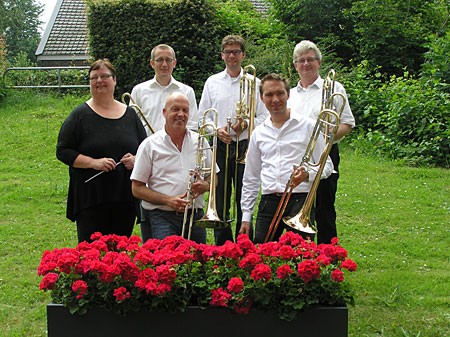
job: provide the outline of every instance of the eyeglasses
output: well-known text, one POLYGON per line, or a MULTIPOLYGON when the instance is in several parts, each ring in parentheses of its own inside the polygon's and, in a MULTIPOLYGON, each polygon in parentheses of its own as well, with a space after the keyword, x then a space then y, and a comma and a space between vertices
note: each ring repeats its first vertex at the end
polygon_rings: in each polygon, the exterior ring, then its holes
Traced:
POLYGON ((154 61, 159 64, 163 64, 161 63, 166 62, 168 64, 173 62, 175 60, 172 58, 157 58, 159 59, 155 59, 154 61))
POLYGON ((240 55, 242 52, 242 50, 223 50, 222 53, 226 55, 234 54, 235 55, 240 55))
POLYGON ((304 62, 311 63, 315 61, 319 59, 315 57, 309 57, 307 58, 302 58, 294 61, 294 63, 298 63, 303 64, 306 63, 304 62))
POLYGON ((99 76, 95 76, 89 77, 90 82, 91 81, 96 81, 100 78, 103 81, 113 76, 112 74, 103 74, 99 76))

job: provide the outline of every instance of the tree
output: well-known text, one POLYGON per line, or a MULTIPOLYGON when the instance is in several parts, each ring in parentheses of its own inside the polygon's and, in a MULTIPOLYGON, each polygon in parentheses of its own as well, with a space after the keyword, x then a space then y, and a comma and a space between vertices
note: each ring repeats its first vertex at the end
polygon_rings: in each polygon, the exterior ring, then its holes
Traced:
POLYGON ((43 10, 43 6, 37 3, 36 0, 3 0, 0 4, 0 15, 2 19, 0 21, 0 34, 4 35, 6 39, 6 43, 8 50, 7 58, 11 62, 18 56, 20 52, 25 52, 30 60, 35 61, 35 52, 40 39, 38 28, 41 23, 39 16, 43 10))
POLYGON ((286 33, 291 41, 297 43, 301 40, 306 39, 311 40, 319 45, 322 51, 326 54, 333 54, 335 58, 343 63, 346 63, 353 58, 355 52, 354 48, 353 25, 352 20, 346 15, 347 11, 355 0, 300 0, 296 1, 286 0, 269 0, 272 5, 271 14, 275 19, 284 23, 286 27, 286 33))
POLYGON ((445 31, 446 25, 445 20, 448 20, 448 0, 432 0, 428 1, 420 0, 399 1, 395 0, 363 0, 355 1, 349 14, 354 19, 354 27, 357 39, 357 47, 360 55, 357 60, 367 59, 372 67, 381 66, 382 71, 390 75, 402 75, 405 69, 416 75, 424 61, 423 56, 426 50, 424 44, 430 35, 445 31))

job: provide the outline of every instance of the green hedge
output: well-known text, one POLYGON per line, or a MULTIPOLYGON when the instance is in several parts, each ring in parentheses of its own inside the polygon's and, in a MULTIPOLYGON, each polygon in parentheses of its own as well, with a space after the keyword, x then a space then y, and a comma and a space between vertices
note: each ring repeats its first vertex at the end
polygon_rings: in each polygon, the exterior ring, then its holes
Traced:
POLYGON ((120 2, 92 1, 88 2, 89 13, 88 18, 88 29, 90 33, 90 42, 91 54, 95 59, 102 58, 109 58, 117 68, 118 74, 117 95, 126 92, 130 92, 133 86, 152 77, 154 73, 149 64, 150 51, 156 44, 165 43, 170 45, 175 49, 177 56, 177 66, 173 75, 179 80, 193 87, 197 94, 201 92, 204 81, 214 70, 214 63, 210 60, 220 61, 220 54, 218 48, 220 41, 216 31, 215 2, 200 0, 149 1, 141 0, 129 0, 120 2))

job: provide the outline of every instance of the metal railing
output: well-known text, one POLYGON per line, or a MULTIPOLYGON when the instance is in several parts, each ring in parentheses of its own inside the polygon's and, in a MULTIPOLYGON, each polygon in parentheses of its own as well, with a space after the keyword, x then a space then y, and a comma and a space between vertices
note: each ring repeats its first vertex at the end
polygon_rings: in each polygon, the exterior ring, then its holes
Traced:
POLYGON ((56 66, 52 67, 14 67, 8 68, 4 71, 3 76, 3 82, 6 88, 60 88, 58 89, 67 88, 89 88, 89 85, 85 84, 64 84, 62 80, 61 72, 69 70, 87 70, 90 68, 87 66, 56 66), (27 71, 56 71, 57 75, 57 84, 50 85, 36 84, 32 83, 28 85, 7 85, 7 76, 13 72, 18 72, 18 71, 22 72, 27 71))

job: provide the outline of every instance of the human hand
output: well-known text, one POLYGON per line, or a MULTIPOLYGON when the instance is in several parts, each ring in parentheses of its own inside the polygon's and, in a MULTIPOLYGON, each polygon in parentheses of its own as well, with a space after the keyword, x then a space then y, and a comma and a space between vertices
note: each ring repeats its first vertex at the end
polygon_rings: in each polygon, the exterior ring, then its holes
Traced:
POLYGON ((210 185, 208 181, 201 178, 197 171, 195 174, 195 182, 191 184, 190 194, 193 199, 197 199, 196 198, 204 193, 209 190, 210 185))
POLYGON ((102 158, 98 159, 94 159, 92 162, 92 168, 98 171, 104 171, 108 172, 114 170, 117 164, 116 163, 114 159, 110 158, 102 158))
POLYGON ((178 212, 183 212, 185 211, 185 207, 189 205, 189 200, 186 199, 187 193, 186 191, 184 194, 171 197, 169 199, 167 203, 168 206, 174 210, 178 212))
POLYGON ((238 118, 235 124, 231 125, 231 127, 235 133, 238 138, 239 136, 247 127, 248 126, 246 121, 241 118, 238 118))
POLYGON ((294 188, 304 181, 308 181, 309 179, 309 173, 305 167, 301 166, 294 170, 292 177, 292 181, 293 185, 294 188))
POLYGON ((121 159, 120 162, 124 164, 125 167, 129 170, 133 169, 135 160, 135 156, 130 153, 126 153, 121 159))
POLYGON ((240 229, 239 234, 245 234, 250 235, 251 228, 252 226, 250 222, 246 221, 242 221, 240 229))
POLYGON ((217 130, 217 135, 219 139, 223 142, 227 144, 230 144, 232 139, 230 134, 227 129, 227 126, 223 127, 222 127, 217 130))

